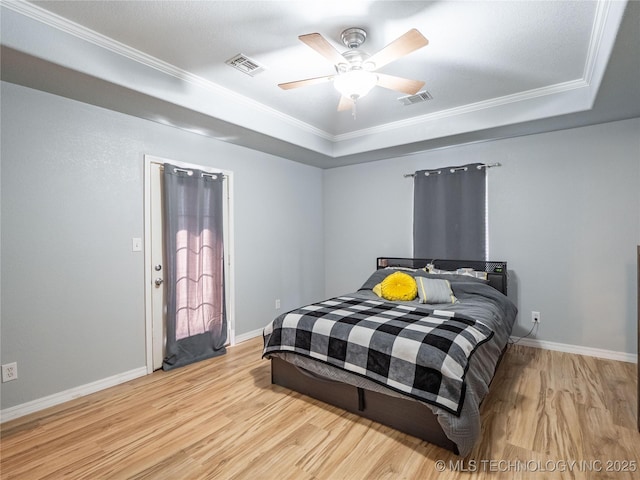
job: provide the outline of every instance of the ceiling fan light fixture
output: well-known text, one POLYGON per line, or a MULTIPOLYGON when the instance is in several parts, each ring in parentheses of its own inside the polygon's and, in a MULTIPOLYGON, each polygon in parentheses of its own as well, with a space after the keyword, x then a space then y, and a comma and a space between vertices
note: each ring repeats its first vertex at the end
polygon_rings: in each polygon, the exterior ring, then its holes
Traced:
POLYGON ((354 101, 364 96, 377 84, 378 80, 377 75, 371 72, 357 69, 359 70, 352 70, 336 76, 334 79, 334 86, 344 97, 352 99, 354 101))
POLYGON ((362 69, 366 71, 372 71, 376 70, 376 66, 374 62, 369 61, 365 61, 362 65, 362 69))
POLYGON ((387 89, 411 95, 415 94, 424 86, 424 82, 375 72, 380 68, 427 45, 428 41, 418 30, 414 28, 397 38, 372 56, 360 49, 366 38, 366 31, 360 28, 351 28, 342 32, 341 40, 350 49, 342 54, 332 46, 320 33, 311 33, 298 36, 299 40, 317 52, 334 65, 337 74, 277 84, 280 88, 285 90, 332 81, 336 89, 341 95, 337 111, 343 111, 351 108, 355 119, 357 100, 366 95, 374 86, 378 85, 387 89))

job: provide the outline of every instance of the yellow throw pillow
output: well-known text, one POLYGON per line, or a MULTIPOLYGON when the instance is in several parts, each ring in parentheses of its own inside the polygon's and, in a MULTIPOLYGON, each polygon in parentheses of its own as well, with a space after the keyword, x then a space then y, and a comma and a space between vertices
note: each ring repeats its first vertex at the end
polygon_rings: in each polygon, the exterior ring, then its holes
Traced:
POLYGON ((381 296, 387 300, 398 301, 409 301, 414 300, 417 294, 417 285, 415 279, 410 275, 398 271, 386 277, 381 283, 381 296))
POLYGON ((372 290, 378 297, 382 297, 381 287, 381 283, 376 284, 372 290))

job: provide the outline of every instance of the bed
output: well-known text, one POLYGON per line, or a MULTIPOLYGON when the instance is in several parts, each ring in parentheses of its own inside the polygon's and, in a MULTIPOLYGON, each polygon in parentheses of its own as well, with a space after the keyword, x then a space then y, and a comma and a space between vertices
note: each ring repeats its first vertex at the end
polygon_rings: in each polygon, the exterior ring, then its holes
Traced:
POLYGON ((263 357, 270 359, 272 383, 288 388, 435 444, 462 456, 468 455, 480 436, 480 404, 486 395, 507 344, 517 313, 516 307, 507 297, 507 266, 505 262, 421 259, 380 257, 372 274, 357 291, 306 306, 281 315, 265 327, 263 357), (380 296, 380 288, 394 278, 406 279, 408 274, 418 286, 418 294, 414 300, 387 299, 380 296), (446 285, 453 297, 423 297, 424 285, 446 285))

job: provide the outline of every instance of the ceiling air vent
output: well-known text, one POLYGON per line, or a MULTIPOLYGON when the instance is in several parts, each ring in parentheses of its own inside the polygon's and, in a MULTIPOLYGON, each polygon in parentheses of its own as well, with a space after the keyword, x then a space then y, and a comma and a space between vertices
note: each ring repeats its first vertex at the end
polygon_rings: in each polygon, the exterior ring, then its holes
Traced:
POLYGON ((404 105, 411 105, 424 102, 429 100, 433 98, 431 94, 425 90, 413 95, 397 98, 404 105))
POLYGON ((227 64, 251 76, 254 76, 264 71, 266 68, 254 60, 243 54, 238 54, 225 62, 227 64))

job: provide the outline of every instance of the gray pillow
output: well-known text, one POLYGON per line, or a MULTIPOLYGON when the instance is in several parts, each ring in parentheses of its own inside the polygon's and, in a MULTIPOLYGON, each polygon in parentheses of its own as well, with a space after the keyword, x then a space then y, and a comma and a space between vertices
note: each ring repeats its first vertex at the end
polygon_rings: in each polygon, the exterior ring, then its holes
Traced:
POLYGON ((434 304, 451 303, 455 303, 457 300, 452 291, 451 286, 449 281, 445 279, 436 279, 424 277, 415 277, 418 289, 418 294, 420 303, 434 304))

